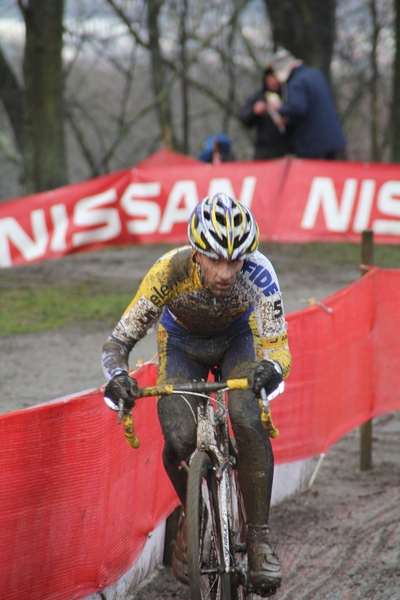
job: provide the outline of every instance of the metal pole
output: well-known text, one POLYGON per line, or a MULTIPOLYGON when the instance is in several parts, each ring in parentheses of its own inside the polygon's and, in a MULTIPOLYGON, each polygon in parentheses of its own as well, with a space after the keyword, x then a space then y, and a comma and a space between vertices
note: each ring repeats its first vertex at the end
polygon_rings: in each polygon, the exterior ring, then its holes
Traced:
MULTIPOLYGON (((369 420, 360 426, 360 471, 366 471, 372 469, 372 420, 369 420)), ((361 276, 365 275, 369 270, 362 267, 374 265, 373 248, 373 230, 366 230, 362 232, 362 247, 361 258, 362 264, 361 269, 362 271, 361 276)))

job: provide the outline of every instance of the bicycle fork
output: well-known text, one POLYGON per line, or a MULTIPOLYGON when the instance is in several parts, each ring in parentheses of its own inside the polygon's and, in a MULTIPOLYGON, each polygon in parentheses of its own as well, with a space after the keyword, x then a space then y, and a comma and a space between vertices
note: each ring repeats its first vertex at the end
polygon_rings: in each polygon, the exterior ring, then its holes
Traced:
POLYGON ((222 472, 218 487, 218 498, 221 528, 221 536, 223 547, 223 555, 225 572, 229 573, 231 569, 230 540, 229 532, 230 530, 230 517, 231 513, 230 506, 231 502, 230 477, 230 473, 228 472, 228 468, 224 468, 222 472))
POLYGON ((217 413, 215 414, 211 403, 198 407, 197 448, 199 450, 206 449, 213 454, 213 467, 217 482, 217 487, 218 503, 221 531, 222 548, 224 571, 228 574, 231 570, 230 539, 229 531, 232 512, 231 499, 231 465, 229 461, 229 439, 224 392, 217 392, 217 413), (221 444, 218 444, 215 427, 215 423, 221 428, 221 444))

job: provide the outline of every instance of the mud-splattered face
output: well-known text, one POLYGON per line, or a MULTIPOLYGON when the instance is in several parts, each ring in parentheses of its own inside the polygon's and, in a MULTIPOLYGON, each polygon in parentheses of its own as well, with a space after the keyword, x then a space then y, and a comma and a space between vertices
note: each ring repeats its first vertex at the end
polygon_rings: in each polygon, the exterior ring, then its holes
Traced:
POLYGON ((230 260, 222 258, 217 259, 213 259, 196 252, 195 257, 196 261, 200 266, 203 283, 210 291, 213 295, 219 298, 223 298, 229 295, 236 280, 243 266, 243 260, 230 260))

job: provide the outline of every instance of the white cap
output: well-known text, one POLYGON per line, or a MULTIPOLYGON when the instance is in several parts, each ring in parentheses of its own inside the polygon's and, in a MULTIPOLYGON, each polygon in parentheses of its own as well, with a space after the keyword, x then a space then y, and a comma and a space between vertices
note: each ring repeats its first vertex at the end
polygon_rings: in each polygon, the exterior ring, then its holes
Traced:
POLYGON ((287 50, 281 47, 273 56, 271 61, 274 72, 277 78, 282 82, 286 82, 289 77, 293 67, 297 62, 296 58, 287 50))

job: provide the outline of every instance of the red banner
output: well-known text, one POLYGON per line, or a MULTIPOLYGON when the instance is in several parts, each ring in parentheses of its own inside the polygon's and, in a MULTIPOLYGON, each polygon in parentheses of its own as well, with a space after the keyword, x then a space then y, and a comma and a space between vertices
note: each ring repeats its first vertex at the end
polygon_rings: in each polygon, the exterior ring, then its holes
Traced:
POLYGON ((400 243, 400 166, 368 163, 358 163, 327 161, 292 160, 285 174, 285 180, 273 214, 269 238, 283 242, 336 241, 359 242, 361 232, 371 228, 374 232, 374 240, 379 243, 400 243))
POLYGON ((284 242, 335 241, 359 242, 362 229, 373 229, 377 243, 400 243, 400 169, 397 165, 303 160, 287 160, 223 163, 219 165, 209 165, 163 150, 134 168, 74 185, 6 202, 0 204, 0 267, 54 259, 70 253, 98 249, 110 245, 169 242, 179 244, 187 242, 187 221, 196 204, 205 196, 222 191, 239 199, 253 211, 259 223, 262 239, 284 242))

